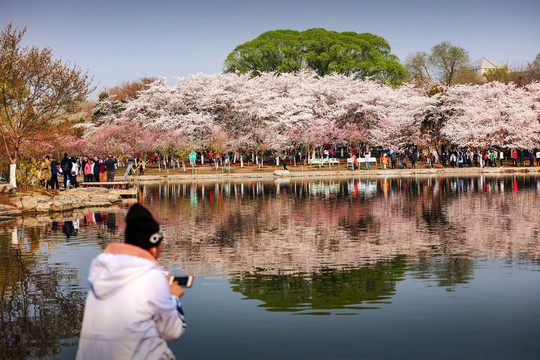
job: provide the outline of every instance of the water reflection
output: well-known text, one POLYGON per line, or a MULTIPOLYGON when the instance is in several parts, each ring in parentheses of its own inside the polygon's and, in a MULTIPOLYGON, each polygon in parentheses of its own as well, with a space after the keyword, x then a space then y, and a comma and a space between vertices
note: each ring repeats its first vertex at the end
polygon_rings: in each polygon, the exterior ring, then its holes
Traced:
MULTIPOLYGON (((482 262, 489 263, 525 264, 524 269, 512 269, 512 285, 521 283, 518 276, 524 276, 521 298, 538 299, 526 278, 540 266, 539 178, 523 176, 469 178, 447 177, 362 179, 305 181, 301 180, 205 183, 167 183, 141 186, 142 200, 161 221, 166 239, 160 261, 167 269, 180 270, 204 277, 209 274, 225 277, 222 295, 231 293, 256 302, 259 308, 282 315, 357 315, 367 309, 378 309, 368 313, 380 313, 385 306, 395 307, 403 286, 412 282, 425 289, 430 287, 453 296, 457 291, 481 281, 482 262)), ((0 276, 1 334, 0 358, 16 359, 54 357, 77 342, 87 284, 84 273, 91 259, 110 243, 123 240, 125 206, 64 214, 26 216, 0 225, 0 276)), ((210 292, 201 313, 216 305, 210 292)), ((241 313, 249 300, 238 306, 239 318, 253 316, 253 312, 241 313)), ((490 289, 506 280, 498 279, 484 287, 490 289)), ((198 280, 197 287, 214 286, 198 280)), ((217 324, 216 329, 228 327, 228 323, 217 324)), ((308 316, 294 319, 331 318, 308 316)), ((497 268, 489 268, 490 273, 496 273, 497 268)), ((192 352, 200 354, 200 346, 192 352)))
POLYGON ((53 261, 61 244, 78 244, 90 240, 104 247, 110 242, 120 240, 115 234, 118 228, 116 221, 116 212, 110 210, 84 214, 55 214, 53 219, 45 215, 15 219, 19 223, 31 224, 35 226, 12 226, 13 222, 5 224, 0 229, 0 337, 0 359, 18 359, 56 357, 63 351, 78 344, 78 338, 86 292, 76 264, 71 263, 72 259, 68 258, 61 262, 53 261), (108 233, 112 236, 103 236, 108 233))
POLYGON ((229 182, 212 184, 182 183, 176 184, 146 185, 141 188, 147 202, 165 223, 165 235, 172 240, 166 243, 165 260, 172 264, 181 262, 184 267, 199 269, 214 267, 235 270, 250 271, 255 268, 286 268, 304 272, 311 272, 329 264, 356 266, 402 255, 417 259, 421 256, 430 256, 462 254, 501 257, 527 254, 531 259, 538 259, 540 254, 539 223, 535 215, 538 211, 538 177, 482 177, 472 178, 402 178, 304 181, 270 182, 229 182))
POLYGON ((65 221, 63 227, 63 231, 67 238, 77 235, 79 227, 79 220, 77 219, 74 221, 65 221))
POLYGON ((94 227, 99 230, 104 230, 110 233, 116 233, 117 229, 118 229, 116 217, 116 212, 92 212, 94 213, 89 213, 84 216, 83 221, 85 227, 87 228, 94 227))
POLYGON ((269 311, 283 311, 306 315, 348 315, 357 314, 360 310, 379 309, 379 304, 392 304, 392 298, 396 293, 396 284, 407 276, 425 281, 427 286, 445 287, 446 291, 453 292, 457 286, 467 284, 473 279, 474 259, 466 256, 438 257, 432 258, 420 257, 418 262, 410 262, 405 255, 355 268, 323 268, 313 273, 289 273, 281 269, 258 269, 254 271, 234 274, 230 281, 233 290, 244 295, 245 299, 262 301, 260 306, 269 311))
POLYGON ((45 232, 41 229, 22 229, 12 228, 10 236, 0 232, 0 339, 0 358, 11 359, 41 358, 58 354, 62 348, 76 345, 84 299, 82 293, 74 290, 72 281, 77 278, 77 273, 68 266, 55 266, 40 259, 41 248, 45 242, 45 232))
POLYGON ((417 262, 410 265, 409 270, 414 278, 433 281, 436 286, 447 288, 447 291, 455 291, 455 286, 469 283, 473 279, 474 265, 474 259, 467 256, 448 256, 430 257, 420 256, 417 262))
POLYGON ((370 266, 352 269, 348 268, 323 268, 316 272, 310 273, 296 273, 288 274, 278 270, 276 275, 261 269, 251 272, 244 272, 233 276, 230 282, 234 291, 241 293, 248 299, 256 299, 263 302, 259 306, 271 311, 284 311, 307 315, 327 315, 332 314, 349 315, 365 309, 378 309, 377 304, 389 303, 391 298, 395 293, 396 282, 403 280, 406 269, 406 261, 402 255, 393 259, 379 262, 370 266))

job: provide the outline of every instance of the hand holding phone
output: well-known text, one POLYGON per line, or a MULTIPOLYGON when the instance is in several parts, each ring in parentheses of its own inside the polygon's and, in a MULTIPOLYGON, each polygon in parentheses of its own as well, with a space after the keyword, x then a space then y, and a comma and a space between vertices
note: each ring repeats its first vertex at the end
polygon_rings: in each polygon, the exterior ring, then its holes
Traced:
POLYGON ((194 280, 194 276, 190 275, 186 276, 170 276, 169 279, 169 285, 171 285, 175 282, 177 282, 179 286, 187 288, 190 288, 192 285, 194 280))
POLYGON ((180 298, 184 295, 184 290, 178 283, 169 281, 169 287, 171 295, 180 298))

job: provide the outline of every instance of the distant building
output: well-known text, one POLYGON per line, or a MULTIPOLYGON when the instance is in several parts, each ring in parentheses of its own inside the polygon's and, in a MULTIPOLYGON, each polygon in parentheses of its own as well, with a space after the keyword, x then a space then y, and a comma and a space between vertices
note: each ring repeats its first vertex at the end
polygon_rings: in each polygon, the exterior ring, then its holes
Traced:
MULTIPOLYGON (((481 77, 482 77, 485 72, 490 69, 498 68, 502 68, 508 65, 498 63, 494 61, 487 59, 483 56, 482 58, 470 64, 469 65, 470 68, 481 77)), ((510 67, 508 70, 511 71, 510 67)))

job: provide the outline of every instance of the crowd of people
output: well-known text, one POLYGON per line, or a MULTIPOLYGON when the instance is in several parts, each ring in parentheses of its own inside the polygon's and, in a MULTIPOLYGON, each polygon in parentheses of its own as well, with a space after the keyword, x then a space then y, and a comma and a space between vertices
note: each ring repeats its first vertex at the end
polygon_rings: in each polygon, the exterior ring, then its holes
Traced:
MULTIPOLYGON (((481 151, 469 149, 424 149, 419 151, 415 146, 401 151, 385 150, 362 151, 350 148, 347 161, 355 171, 361 165, 370 170, 373 163, 384 169, 400 169, 415 168, 420 162, 430 167, 456 168, 473 167, 499 167, 506 165, 515 167, 534 166, 540 167, 540 149, 529 150, 525 149, 517 149, 503 150, 499 148, 481 151)), ((78 187, 80 182, 114 182, 115 170, 121 163, 111 155, 102 158, 97 156, 69 157, 67 152, 59 162, 54 156, 47 156, 42 159, 37 179, 42 186, 53 189, 59 189, 61 181, 64 189, 71 187, 78 187)), ((221 153, 209 150, 196 153, 196 157, 190 158, 190 162, 193 167, 198 160, 202 164, 231 166, 233 162, 241 161, 244 166, 255 160, 244 154, 237 154, 226 152, 221 153)), ((296 165, 301 164, 303 158, 309 163, 310 158, 298 151, 279 156, 268 154, 266 159, 275 161, 277 167, 280 163, 286 171, 288 165, 296 165)), ((136 158, 127 162, 132 164, 131 171, 138 171, 139 175, 143 175, 147 164, 156 164, 162 160, 164 164, 166 159, 155 154, 147 161, 141 158, 136 158)), ((335 149, 324 149, 324 159, 339 162, 335 149)), ((0 181, 8 181, 9 174, 4 166, 1 173, 0 181)), ((260 167, 262 161, 255 161, 260 167)))
MULTIPOLYGON (((438 164, 444 168, 485 167, 502 167, 505 163, 514 167, 535 166, 540 166, 540 149, 531 150, 523 149, 513 149, 506 151, 499 149, 493 149, 482 151, 476 151, 469 149, 455 149, 447 151, 443 149, 440 153, 435 149, 428 151, 427 150, 420 153, 415 149, 408 149, 401 152, 395 152, 391 150, 381 152, 379 158, 380 165, 384 168, 398 169, 415 168, 418 163, 426 163, 432 168, 438 164)), ((350 155, 353 163, 353 169, 358 169, 359 159, 366 163, 366 169, 370 169, 368 158, 371 158, 371 153, 367 152, 363 154, 351 151, 350 155)))
POLYGON ((80 157, 69 157, 66 152, 59 163, 54 156, 46 156, 41 163, 41 169, 39 175, 39 181, 41 185, 47 188, 56 189, 60 189, 59 178, 63 176, 63 188, 66 189, 79 186, 79 175, 83 174, 82 179, 83 182, 110 182, 114 181, 115 171, 117 164, 117 160, 110 155, 104 159, 97 156, 91 157, 84 156, 80 157))
POLYGON ((525 166, 534 167, 536 162, 536 166, 540 166, 540 150, 517 149, 513 149, 506 151, 499 149, 493 149, 482 151, 476 151, 468 149, 461 149, 459 150, 443 151, 439 154, 435 149, 427 155, 429 162, 432 168, 434 164, 438 163, 445 167, 461 168, 466 167, 503 167, 506 160, 507 165, 511 162, 512 167, 525 166))
MULTIPOLYGON (((421 163, 431 167, 488 167, 503 166, 503 162, 516 167, 525 166, 540 166, 540 149, 531 150, 521 149, 513 149, 509 150, 493 149, 483 151, 464 149, 440 150, 442 151, 424 149, 420 151, 412 147, 401 151, 385 150, 377 149, 362 151, 358 149, 349 148, 347 161, 356 170, 362 165, 368 170, 372 169, 370 163, 385 169, 399 169, 414 168, 421 163)), ((196 157, 190 158, 190 165, 195 167, 197 162, 201 164, 229 166, 240 161, 244 166, 252 164, 261 164, 262 160, 271 161, 277 166, 282 165, 284 170, 287 170, 287 165, 295 165, 302 164, 302 158, 305 164, 309 164, 312 156, 316 159, 316 152, 311 156, 299 151, 285 152, 280 155, 268 153, 256 160, 255 154, 251 157, 245 154, 239 154, 231 152, 213 152, 209 149, 194 153, 196 157)), ((324 160, 344 161, 339 159, 335 149, 329 148, 322 152, 324 160)), ((145 162, 141 159, 135 159, 134 165, 138 166, 139 175, 144 175, 145 162)), ((165 163, 164 157, 155 154, 149 159, 148 163, 156 165, 159 161, 165 163)))

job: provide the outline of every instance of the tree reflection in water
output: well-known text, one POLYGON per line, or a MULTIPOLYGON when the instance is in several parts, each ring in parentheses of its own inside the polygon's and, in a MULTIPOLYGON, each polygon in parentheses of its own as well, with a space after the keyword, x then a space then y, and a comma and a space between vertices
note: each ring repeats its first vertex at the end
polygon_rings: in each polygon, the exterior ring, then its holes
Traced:
POLYGON ((453 287, 460 284, 465 284, 473 279, 474 267, 474 260, 467 256, 461 256, 456 255, 452 256, 446 256, 432 257, 420 256, 415 263, 410 265, 410 271, 415 278, 427 280, 433 280, 439 287, 446 287, 448 291, 454 291, 453 287))
POLYGON ((73 284, 78 284, 76 271, 68 267, 52 266, 41 258, 40 250, 45 233, 42 228, 26 228, 24 232, 25 242, 18 244, 16 229, 12 229, 13 237, 0 233, 0 359, 11 359, 41 358, 55 356, 65 347, 76 345, 81 322, 85 295, 73 284))
POLYGON ((241 293, 248 299, 254 299, 262 301, 260 306, 269 311, 282 311, 313 315, 344 314, 350 314, 363 309, 378 309, 376 304, 387 303, 395 293, 396 282, 403 280, 406 269, 405 257, 399 256, 389 260, 381 261, 369 266, 352 269, 348 268, 339 269, 327 268, 321 268, 318 272, 285 274, 280 271, 276 274, 271 274, 262 269, 252 272, 244 272, 233 276, 230 281, 234 291, 241 293), (345 310, 340 312, 335 310, 345 310))
POLYGON ((461 256, 433 258, 421 257, 418 262, 408 262, 406 256, 397 256, 388 260, 383 260, 359 268, 324 268, 312 273, 286 273, 278 269, 276 275, 263 269, 235 274, 230 281, 233 290, 244 295, 246 299, 263 301, 260 306, 269 311, 286 311, 304 315, 355 314, 361 310, 378 309, 377 304, 389 304, 396 291, 396 283, 404 280, 406 275, 410 275, 414 278, 433 281, 437 286, 446 287, 448 291, 454 291, 456 285, 468 283, 473 277, 474 259, 461 256))
MULTIPOLYGON (((526 255, 534 259, 540 259, 540 226, 534 214, 540 210, 537 202, 539 178, 531 176, 470 177, 471 178, 443 177, 368 179, 259 182, 240 182, 146 185, 142 189, 148 203, 165 222, 164 230, 167 238, 175 240, 165 243, 163 261, 182 262, 183 266, 194 269, 212 267, 250 271, 255 268, 295 268, 303 273, 317 271, 321 264, 346 264, 352 266, 374 262, 401 254, 416 259, 421 257, 489 254, 494 257, 526 255)), ((464 260, 460 258, 455 266, 459 268, 464 260)))

